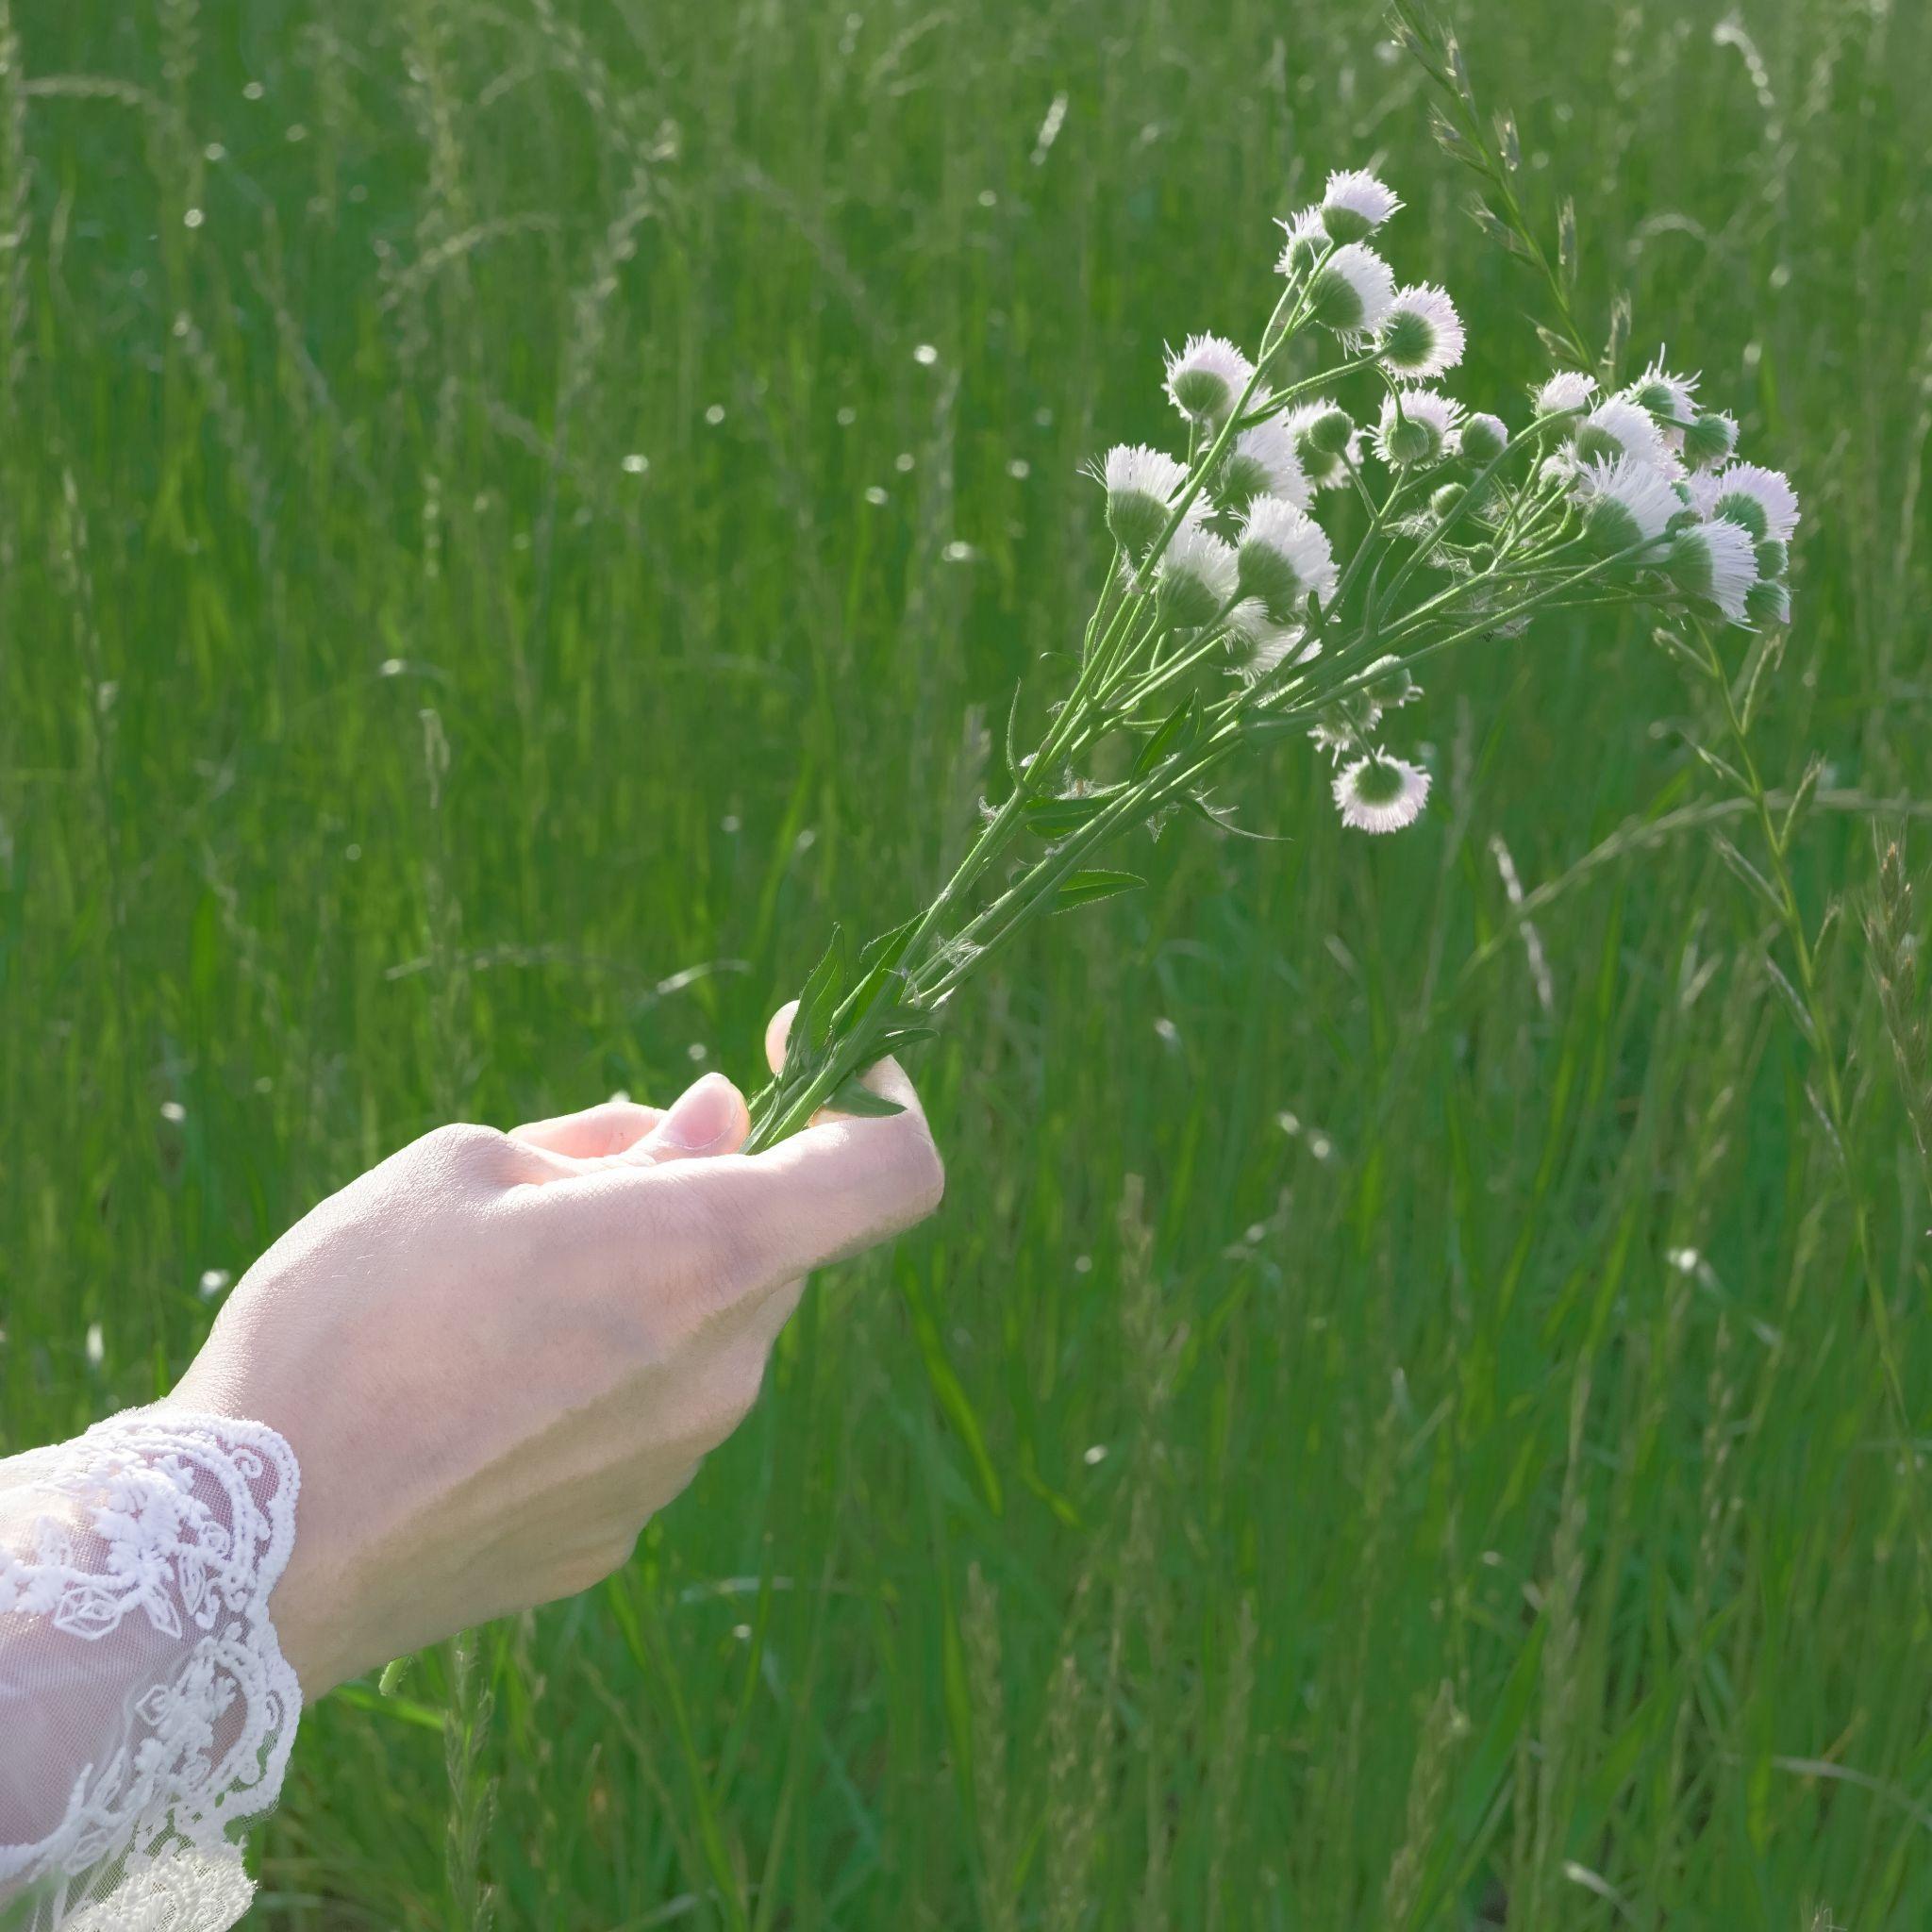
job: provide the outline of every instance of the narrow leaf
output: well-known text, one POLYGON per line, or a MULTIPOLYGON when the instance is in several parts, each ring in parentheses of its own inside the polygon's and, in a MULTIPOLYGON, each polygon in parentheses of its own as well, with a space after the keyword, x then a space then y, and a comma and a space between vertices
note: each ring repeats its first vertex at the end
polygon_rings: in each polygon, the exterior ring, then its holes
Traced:
POLYGON ((1024 770, 1017 742, 1018 717, 1023 683, 1017 681, 1008 719, 1005 739, 1005 754, 1008 776, 1015 790, 1021 789, 1024 779, 1024 770))
POLYGON ((901 1104, 888 1099, 863 1085, 857 1074, 850 1076, 834 1091, 825 1103, 830 1109, 859 1118, 882 1118, 893 1116, 906 1110, 901 1104))
POLYGON ((1777 843, 1781 854, 1789 851, 1795 832, 1807 814, 1814 798, 1825 768, 1823 758, 1814 754, 1807 764, 1782 822, 1777 843))
POLYGON ((1099 869, 1075 871, 1063 880, 1055 895, 1052 911, 1060 912, 1113 896, 1143 886, 1147 882, 1140 876, 1123 872, 1099 869))
POLYGON ((1757 896, 1774 914, 1781 920, 1784 916, 1784 907, 1774 888, 1764 876, 1726 837, 1713 833, 1712 843, 1726 865, 1740 881, 1757 896))
POLYGON ((877 1058, 897 1056, 908 1047, 938 1037, 939 1029, 931 1025, 919 1024, 891 1028, 878 1034, 869 1041, 867 1051, 877 1058))
POLYGON ((1785 638, 1783 630, 1762 632, 1748 670, 1745 691, 1740 709, 1740 719, 1742 729, 1748 733, 1752 727, 1765 687, 1764 681, 1768 673, 1775 669, 1782 658, 1785 638))
POLYGON ((1028 824, 1038 834, 1050 840, 1060 838, 1084 826, 1111 804, 1115 788, 1103 791, 1031 801, 1024 809, 1028 824))
POLYGON ((862 973, 870 973, 880 966, 891 967, 898 962, 920 922, 920 915, 916 915, 898 925, 868 941, 858 955, 858 964, 862 973))
POLYGON ((1807 1044, 1815 1049, 1819 1043, 1812 1019, 1796 989, 1767 953, 1763 962, 1770 979, 1807 1044))
POLYGON ((1171 749, 1176 748, 1186 741, 1197 717, 1198 708, 1194 695, 1191 692, 1144 742, 1135 759, 1132 769, 1133 778, 1144 777, 1156 769, 1171 749))
POLYGON ((788 1039, 785 1072, 791 1073, 805 1066, 820 1045, 818 1035, 822 1024, 830 1018, 845 971, 845 944, 842 929, 835 926, 828 945, 802 989, 788 1039))
POLYGON ((1740 773, 1727 761, 1694 740, 1687 740, 1692 750, 1701 760, 1736 791, 1741 793, 1748 793, 1749 787, 1740 773))

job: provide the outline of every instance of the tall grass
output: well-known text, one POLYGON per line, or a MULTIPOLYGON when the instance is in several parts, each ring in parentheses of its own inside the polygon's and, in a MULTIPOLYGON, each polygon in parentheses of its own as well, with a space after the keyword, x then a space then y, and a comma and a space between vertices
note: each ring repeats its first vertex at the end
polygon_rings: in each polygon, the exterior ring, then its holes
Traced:
MULTIPOLYGON (((1153 890, 1032 941, 918 1067, 952 1175, 936 1225, 820 1283, 783 1342, 764 1403, 607 1588, 331 1697, 306 1719, 284 1809, 261 1842, 264 1926, 442 1928, 491 1900, 498 1927, 1920 1927, 1932 1922, 1932 1648, 1923 1561, 1927 1182, 1922 995, 1932 552, 1922 474, 1932 414, 1932 15, 1884 0, 1524 5, 1464 9, 1464 45, 1486 95, 1517 112, 1532 219, 1578 204, 1577 315, 1689 357, 1806 492, 1797 625, 1736 746, 1721 683, 1687 681, 1644 635, 1567 619, 1466 658, 1431 691, 1440 805, 1400 841, 1340 837, 1313 758, 1287 749, 1230 802, 1280 843, 1191 836, 1136 854, 1153 890), (1788 844, 1779 831, 1815 752, 1825 763, 1788 844)), ((1273 217, 1330 163, 1399 162, 1408 268, 1450 279, 1473 325, 1469 395, 1534 372, 1543 291, 1460 217, 1463 174, 1429 142, 1423 77, 1349 5, 647 6, 633 0, 64 8, 0 3, 0 1449, 47 1438, 165 1387, 210 1319, 204 1272, 237 1271, 326 1190, 451 1113, 508 1123, 724 1067, 749 1084, 765 1015, 810 966, 833 912, 884 925, 942 877, 1020 667, 1075 628, 1103 554, 1098 494, 1074 473, 1101 441, 1164 432, 1158 344, 1250 312, 1273 217)))

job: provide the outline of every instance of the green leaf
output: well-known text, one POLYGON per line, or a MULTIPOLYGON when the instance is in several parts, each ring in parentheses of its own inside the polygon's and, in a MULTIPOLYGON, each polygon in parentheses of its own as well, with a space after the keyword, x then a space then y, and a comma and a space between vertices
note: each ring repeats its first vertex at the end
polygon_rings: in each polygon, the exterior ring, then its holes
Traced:
POLYGON ((862 1118, 881 1118, 894 1116, 906 1110, 901 1104, 888 1099, 863 1085, 858 1074, 850 1076, 834 1091, 824 1104, 833 1110, 862 1118))
POLYGON ((835 1008, 838 991, 845 976, 847 952, 842 929, 835 925, 830 941, 802 990, 787 1042, 785 1071, 788 1074, 806 1065, 828 1036, 830 1015, 835 1008))
POLYGON ((1135 778, 1144 777, 1157 769, 1168 753, 1190 741, 1198 715, 1198 705, 1194 695, 1191 693, 1152 734, 1141 747, 1133 763, 1131 775, 1135 778))
POLYGON ((1813 801, 1825 767, 1823 759, 1815 754, 1809 759, 1779 828, 1777 844, 1780 855, 1789 852, 1794 835, 1813 801))
POLYGON ((1075 871, 1062 881, 1055 896, 1051 910, 1058 913, 1100 901, 1145 885, 1145 879, 1129 873, 1098 869, 1075 871))
POLYGON ((1710 841, 1724 862, 1751 892, 1761 899, 1768 909, 1781 921, 1785 915, 1785 908, 1776 891, 1757 868, 1723 834, 1712 832, 1710 841))
POLYGON ((882 966, 889 968, 896 964, 918 925, 922 915, 915 915, 900 924, 868 941, 858 955, 858 965, 862 974, 869 974, 882 966))
POLYGON ((1090 793, 1030 801, 1024 809, 1028 824, 1038 835, 1051 840, 1060 838, 1084 826, 1108 808, 1119 788, 1110 788, 1090 793))
POLYGON ((895 1056, 907 1048, 938 1037, 940 1029, 928 1024, 908 1024, 891 1027, 875 1036, 868 1042, 867 1051, 877 1058, 895 1056))
POLYGON ((1007 724, 1005 739, 1005 755, 1008 775, 1015 790, 1021 789, 1024 783, 1024 774, 1017 741, 1018 714, 1024 680, 1016 684, 1007 724))

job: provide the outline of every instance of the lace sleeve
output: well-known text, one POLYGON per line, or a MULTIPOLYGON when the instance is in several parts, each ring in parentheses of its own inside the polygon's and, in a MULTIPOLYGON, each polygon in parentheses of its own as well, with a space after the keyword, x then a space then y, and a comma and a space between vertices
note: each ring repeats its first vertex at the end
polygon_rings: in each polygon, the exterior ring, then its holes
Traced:
POLYGON ((277 1644, 266 1607, 292 1543, 299 1471, 287 1442, 263 1425, 162 1407, 124 1411, 70 1442, 0 1460, 0 1924, 53 1932, 227 1932, 253 1897, 234 1828, 268 1810, 278 1793, 301 1706, 300 1689, 277 1644))

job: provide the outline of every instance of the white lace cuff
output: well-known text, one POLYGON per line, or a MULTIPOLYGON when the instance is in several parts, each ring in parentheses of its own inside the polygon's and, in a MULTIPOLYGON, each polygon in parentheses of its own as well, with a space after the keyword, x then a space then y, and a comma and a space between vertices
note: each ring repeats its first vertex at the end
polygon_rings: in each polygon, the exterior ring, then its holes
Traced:
POLYGON ((279 1791, 301 1706, 300 1689, 278 1646, 266 1607, 292 1546, 299 1472, 286 1441, 259 1424, 157 1407, 120 1413, 70 1442, 0 1460, 0 1909, 24 1898, 31 1932, 227 1932, 253 1897, 234 1828, 271 1808, 279 1791))

